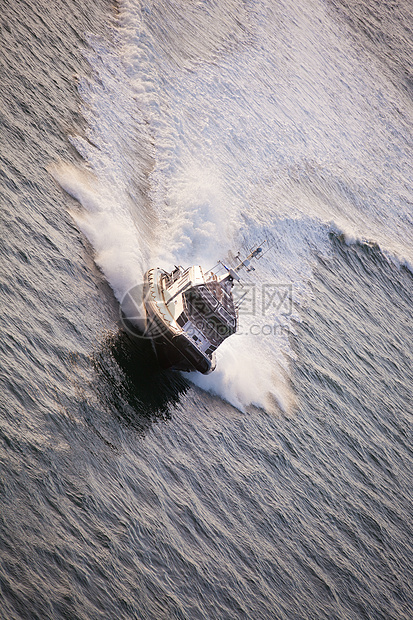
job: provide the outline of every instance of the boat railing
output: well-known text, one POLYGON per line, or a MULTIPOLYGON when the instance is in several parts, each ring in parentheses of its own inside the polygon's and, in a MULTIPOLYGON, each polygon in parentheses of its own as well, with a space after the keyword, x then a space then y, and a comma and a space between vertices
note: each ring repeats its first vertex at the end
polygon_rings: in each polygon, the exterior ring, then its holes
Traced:
POLYGON ((209 304, 215 309, 219 302, 218 300, 207 288, 203 288, 201 285, 197 290, 198 293, 200 293, 201 297, 209 304))
POLYGON ((190 269, 191 268, 188 268, 184 270, 182 266, 175 266, 175 269, 170 273, 164 272, 166 281, 166 285, 168 288, 172 286, 178 279, 185 279, 189 273, 190 269))

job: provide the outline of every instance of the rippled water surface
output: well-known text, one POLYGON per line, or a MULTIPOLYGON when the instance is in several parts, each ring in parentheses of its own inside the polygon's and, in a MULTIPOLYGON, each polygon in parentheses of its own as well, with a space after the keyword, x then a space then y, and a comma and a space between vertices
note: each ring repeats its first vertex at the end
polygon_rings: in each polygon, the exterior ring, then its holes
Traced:
POLYGON ((1 315, 0 358, 0 618, 279 619, 409 619, 413 617, 412 521, 412 246, 412 47, 413 12, 410 2, 375 3, 371 0, 172 2, 25 2, 5 3, 1 10, 0 156, 1 217, 0 256, 1 315), (150 342, 128 333, 121 321, 121 301, 149 267, 200 264, 210 267, 229 251, 246 250, 266 238, 272 247, 245 280, 252 294, 240 311, 240 330, 219 349, 217 370, 208 377, 159 370, 150 342), (267 290, 281 291, 276 303, 266 304, 267 290))

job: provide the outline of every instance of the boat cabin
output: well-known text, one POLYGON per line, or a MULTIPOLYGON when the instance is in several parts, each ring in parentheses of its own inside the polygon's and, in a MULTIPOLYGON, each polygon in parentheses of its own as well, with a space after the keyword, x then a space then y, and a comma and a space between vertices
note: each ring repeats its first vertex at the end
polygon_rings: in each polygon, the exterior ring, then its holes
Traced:
POLYGON ((171 274, 166 274, 165 290, 166 294, 166 305, 178 324, 201 351, 209 355, 229 336, 236 332, 237 324, 237 314, 231 294, 232 283, 231 278, 219 278, 211 272, 204 274, 201 267, 195 266, 184 271, 181 267, 177 267, 171 274))

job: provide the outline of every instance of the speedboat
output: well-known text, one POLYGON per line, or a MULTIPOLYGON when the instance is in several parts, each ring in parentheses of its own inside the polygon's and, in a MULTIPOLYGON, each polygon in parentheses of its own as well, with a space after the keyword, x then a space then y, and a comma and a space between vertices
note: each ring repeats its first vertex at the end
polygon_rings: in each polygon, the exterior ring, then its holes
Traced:
POLYGON ((145 336, 151 339, 161 367, 185 371, 197 371, 206 375, 214 370, 216 365, 215 352, 225 339, 236 333, 238 322, 238 309, 234 301, 233 292, 234 283, 240 281, 239 273, 243 268, 254 269, 249 266, 251 259, 262 257, 262 247, 254 247, 245 259, 241 260, 239 254, 233 259, 234 266, 230 267, 220 261, 213 269, 206 271, 198 265, 185 268, 177 265, 171 273, 159 268, 149 269, 144 275, 143 304, 146 312, 145 327, 145 336))

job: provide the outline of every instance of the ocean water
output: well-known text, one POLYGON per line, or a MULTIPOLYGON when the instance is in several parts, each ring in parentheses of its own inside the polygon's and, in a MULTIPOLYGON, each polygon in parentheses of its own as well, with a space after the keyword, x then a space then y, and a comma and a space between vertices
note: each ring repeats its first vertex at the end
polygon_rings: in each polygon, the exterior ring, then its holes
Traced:
POLYGON ((1 6, 0 154, 1 195, 0 480, 0 618, 275 619, 409 619, 413 617, 412 418, 413 352, 412 348, 413 222, 412 202, 413 12, 410 1, 378 3, 373 0, 189 1, 65 1, 28 3, 21 0, 1 6), (200 264, 209 268, 229 252, 245 251, 266 239, 267 253, 245 277, 246 298, 240 310, 240 331, 220 346, 216 371, 208 376, 159 370, 150 343, 129 333, 122 322, 122 302, 149 267, 200 264))

